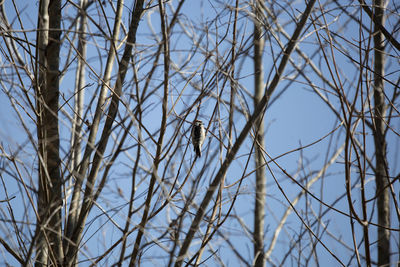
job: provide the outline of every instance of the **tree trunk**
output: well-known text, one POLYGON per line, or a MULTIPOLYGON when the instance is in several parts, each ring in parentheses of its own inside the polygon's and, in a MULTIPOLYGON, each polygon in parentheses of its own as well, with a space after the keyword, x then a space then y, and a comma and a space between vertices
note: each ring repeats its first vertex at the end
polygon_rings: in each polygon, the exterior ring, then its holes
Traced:
POLYGON ((39 4, 39 10, 37 27, 38 31, 37 33, 36 56, 37 59, 35 72, 36 76, 35 90, 37 123, 38 153, 39 157, 38 176, 39 181, 37 207, 38 215, 36 227, 36 257, 35 266, 47 266, 47 256, 48 252, 47 249, 45 233, 42 228, 42 224, 46 219, 45 215, 47 199, 46 195, 47 189, 46 191, 45 167, 43 155, 44 155, 43 130, 43 92, 45 89, 46 80, 45 71, 46 64, 45 51, 48 41, 48 30, 49 24, 48 9, 47 9, 49 1, 47 0, 41 0, 39 4))
MULTIPOLYGON (((71 170, 77 170, 82 159, 81 147, 82 137, 82 128, 84 123, 83 118, 85 92, 84 90, 85 86, 86 64, 86 32, 87 18, 86 14, 87 0, 81 0, 79 13, 79 22, 77 26, 77 31, 79 32, 78 37, 77 51, 79 55, 77 65, 75 83, 74 106, 74 118, 72 126, 71 147, 72 155, 71 170)), ((73 205, 71 202, 68 218, 78 218, 78 208, 77 208, 80 197, 81 190, 74 190, 72 198, 74 201, 73 205)), ((65 226, 65 236, 69 237, 74 227, 73 222, 76 220, 68 219, 65 226)), ((64 243, 64 253, 67 253, 69 247, 68 238, 65 238, 64 243)), ((74 264, 78 264, 76 260, 74 264)))
MULTIPOLYGON (((384 64, 385 60, 384 51, 384 37, 379 26, 375 23, 374 40, 374 44, 375 48, 374 53, 374 130, 375 156, 376 164, 375 168, 377 201, 378 224, 383 226, 378 228, 378 266, 387 265, 390 263, 390 231, 382 227, 390 227, 389 193, 387 172, 386 157, 385 123, 386 109, 384 91, 384 64)), ((384 0, 374 0, 374 14, 379 24, 384 25, 384 0)))
MULTIPOLYGON (((256 267, 261 267, 265 266, 264 235, 264 221, 265 213, 266 191, 266 179, 263 153, 264 143, 264 116, 259 116, 255 123, 256 134, 255 141, 255 156, 256 178, 256 186, 254 220, 254 230, 253 234, 254 242, 254 262, 256 267)), ((253 58, 254 66, 254 105, 257 106, 261 100, 264 92, 262 57, 264 44, 264 40, 262 36, 262 29, 259 18, 261 20, 260 12, 261 12, 258 1, 255 1, 254 6, 255 19, 254 22, 254 60, 253 58)))
POLYGON ((39 72, 37 88, 37 103, 39 156, 39 186, 38 209, 39 217, 37 221, 37 233, 39 233, 37 244, 37 266, 45 265, 49 263, 56 264, 60 264, 63 259, 63 252, 61 235, 62 233, 61 213, 62 201, 61 188, 62 184, 60 170, 59 141, 58 119, 59 77, 59 66, 61 11, 61 0, 52 0, 50 1, 41 1, 40 6, 39 31, 47 31, 47 35, 44 33, 38 33, 39 65, 39 72))

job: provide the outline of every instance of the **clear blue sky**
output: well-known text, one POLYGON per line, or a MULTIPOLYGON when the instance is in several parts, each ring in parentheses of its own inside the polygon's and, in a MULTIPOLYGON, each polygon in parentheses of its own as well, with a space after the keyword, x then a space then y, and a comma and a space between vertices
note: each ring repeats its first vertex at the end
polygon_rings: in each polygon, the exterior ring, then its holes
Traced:
MULTIPOLYGON (((312 91, 305 79, 297 75, 290 63, 284 77, 272 97, 284 92, 267 110, 265 117, 266 132, 265 139, 265 149, 272 158, 317 141, 335 129, 340 123, 328 106, 312 91)), ((226 30, 230 18, 228 8, 212 23, 216 10, 220 13, 221 3, 189 0, 183 6, 180 19, 193 27, 188 30, 189 34, 196 34, 193 39, 184 34, 180 26, 176 26, 171 36, 172 60, 179 65, 187 59, 193 46, 193 40, 201 35, 195 30, 203 29, 206 21, 210 31, 208 39, 203 39, 197 55, 184 72, 187 77, 205 60, 205 50, 214 52, 216 24, 220 35, 226 30)), ((322 240, 346 265, 352 255, 335 238, 352 247, 351 231, 348 218, 332 210, 322 217, 321 225, 314 225, 314 214, 322 213, 327 209, 309 196, 300 200, 296 207, 303 219, 312 226, 313 231, 322 235, 322 240), (325 232, 321 226, 329 226, 325 232)), ((358 61, 356 47, 342 40, 340 36, 356 44, 359 38, 357 25, 333 4, 325 8, 329 11, 326 15, 330 29, 341 34, 335 37, 338 42, 334 54, 345 90, 353 96, 358 75, 356 65, 340 51, 346 51, 358 61)), ((294 152, 280 158, 276 161, 298 181, 313 178, 344 140, 344 129, 342 127, 319 142, 301 151, 294 152)), ((122 226, 126 215, 126 205, 131 186, 130 178, 134 149, 121 156, 112 171, 100 203, 105 210, 110 210, 114 220, 122 226), (122 190, 124 197, 119 197, 116 193, 117 188, 122 190)), ((6 151, 15 151, 17 145, 24 146, 18 157, 32 164, 24 175, 36 177, 35 173, 37 160, 33 158, 33 150, 5 93, 6 88, 2 84, 0 98, 1 114, 0 141, 6 151)), ((345 193, 344 159, 342 153, 321 179, 311 187, 310 191, 329 205, 345 193)), ((140 61, 139 78, 143 78, 150 67, 146 57, 155 51, 154 46, 145 49, 146 45, 154 45, 155 41, 151 31, 159 31, 159 16, 157 7, 146 12, 140 23, 137 41, 140 52, 135 58, 140 61), (149 26, 148 21, 152 22, 153 30, 149 26)), ((204 149, 209 155, 210 167, 204 173, 196 202, 200 202, 209 182, 213 179, 220 162, 216 152, 219 148, 218 127, 226 130, 228 125, 227 108, 221 105, 220 120, 214 119, 211 129, 214 135, 208 134, 204 149), (216 153, 215 159, 210 157, 216 153)), ((266 208, 265 243, 268 248, 277 222, 289 205, 267 169, 267 204, 266 208)), ((108 222, 107 227, 102 228, 108 219, 104 216, 97 218, 102 212, 95 207, 88 221, 89 226, 85 237, 95 256, 102 251, 102 234, 104 243, 111 244, 120 237, 120 231, 108 222), (92 224, 90 219, 99 219, 92 224)), ((235 210, 249 230, 253 230, 254 173, 244 180, 239 197, 235 205, 235 210)), ((293 239, 297 239, 304 229, 298 217, 291 213, 271 257, 272 264, 279 264, 293 239)), ((236 219, 230 219, 221 228, 247 260, 252 258, 252 243, 236 219)), ((17 4, 24 27, 31 41, 34 42, 38 2, 19 2, 17 4)), ((299 45, 309 57, 318 52, 313 61, 330 82, 331 77, 314 34, 309 34, 299 45)), ((251 146, 249 137, 241 148, 227 175, 226 184, 231 184, 242 176, 251 146)), ((147 102, 146 125, 151 130, 158 129, 161 119, 161 90, 152 95, 147 102)), ((109 45, 102 51, 104 39, 89 39, 88 62, 99 73, 103 73, 106 57, 98 58, 99 53, 104 56, 109 45)), ((251 59, 247 58, 237 64, 237 80, 244 89, 253 92, 253 67, 251 59)), ((399 136, 389 130, 388 137, 388 159, 391 175, 396 175, 400 170, 398 164, 399 136)), ((264 61, 264 78, 274 74, 273 61, 281 50, 271 35, 267 34, 273 40, 266 42, 264 61)), ((3 178, 6 182, 9 196, 17 196, 12 202, 18 220, 24 220, 23 208, 18 206, 24 193, 4 171, 3 178)), ((287 197, 292 200, 302 189, 288 179, 276 165, 269 164, 287 197)), ((189 84, 174 110, 181 116, 199 93, 189 84)), ((60 102, 72 96, 74 85, 75 63, 59 84, 63 93, 60 102)), ((251 37, 253 25, 241 10, 238 31, 239 43, 251 37)), ((327 90, 323 92, 331 101, 334 107, 339 108, 339 101, 332 91, 312 72, 310 67, 306 67, 305 72, 316 85, 327 90)), ((392 57, 388 57, 387 72, 392 82, 396 82, 399 68, 398 54, 390 50, 392 57)), ((218 254, 229 267, 237 263, 226 243, 217 241, 218 254)), ((205 122, 210 121, 216 100, 207 96, 203 100, 200 115, 205 122)), ((319 265, 336 266, 336 262, 319 243, 316 247, 319 265)), ((178 75, 170 79, 171 96, 169 106, 174 101, 185 84, 178 75)), ((67 148, 70 136, 68 120, 61 114, 62 122, 60 126, 63 148, 67 148)), ((11 1, 6 1, 4 5, 7 16, 14 29, 20 29, 11 1)), ((87 101, 98 88, 98 82, 95 76, 88 71, 87 78, 88 87, 86 91, 87 101)), ((293 4, 293 10, 286 10, 279 18, 283 25, 293 11, 298 17, 304 8, 304 2, 293 4)), ((62 27, 68 28, 77 11, 67 3, 62 14, 67 18, 62 27)), ((206 84, 217 69, 214 63, 208 62, 203 76, 206 84)), ((218 48, 221 59, 225 58, 230 47, 231 31, 229 37, 218 48)), ((128 102, 133 85, 125 84, 123 98, 130 108, 134 109, 134 101, 128 102)), ((374 196, 375 183, 371 173, 367 178, 367 198, 374 196)), ((236 191, 236 186, 224 191, 224 209, 229 208, 230 198, 236 191)), ((236 114, 234 123, 238 135, 245 122, 244 116, 236 114)), ((126 1, 123 19, 124 24, 128 26, 132 2, 126 1)), ((347 199, 343 197, 334 207, 348 214, 347 199)), ((164 219, 169 217, 168 210, 150 223, 166 226, 164 219)), ((147 182, 137 187, 138 200, 144 201, 147 182)), ((152 89, 160 84, 163 78, 161 66, 152 82, 152 89)), ((366 138, 369 157, 373 150, 373 138, 369 130, 366 138)), ((200 171, 205 163, 205 157, 197 161, 193 171, 194 175, 200 171)), ((24 114, 23 117, 34 138, 36 135, 32 121, 24 114)), ((354 204, 360 213, 359 191, 354 189, 354 204)), ((33 90, 28 79, 24 77, 24 85, 33 100, 33 90)), ((252 109, 253 102, 242 89, 236 97, 246 95, 244 99, 252 109)), ((400 130, 400 120, 396 116, 390 125, 396 130, 400 130)), ((221 98, 229 100, 229 83, 226 84, 221 98)), ((185 159, 188 165, 194 160, 190 146, 185 159)), ((62 49, 62 67, 67 56, 68 41, 62 49)), ((204 88, 199 71, 192 80, 204 88)), ((370 241, 376 241, 376 228, 370 227, 370 241)), ((145 257, 154 256, 159 252, 153 247, 146 252, 145 257)), ((222 79, 211 91, 217 94, 223 87, 222 79)), ((295 52, 292 57, 299 66, 305 63, 295 52)), ((393 85, 386 84, 387 94, 391 96, 393 92, 393 85)), ((167 137, 172 134, 176 124, 171 124, 167 130, 167 137)), ((14 87, 11 93, 20 100, 18 87, 14 87)), ((357 242, 361 240, 361 228, 356 226, 357 242)), ((309 244, 310 234, 306 233, 302 238, 305 244, 309 244)), ((392 211, 393 227, 398 228, 399 224, 392 211)), ((392 16, 388 20, 389 29, 398 16, 392 16)), ((253 172, 254 166, 252 161, 245 173, 253 172)), ((294 26, 292 22, 285 29, 291 34, 294 26)), ((190 123, 184 123, 181 133, 190 128, 190 123)), ((5 253, 6 261, 15 264, 9 254, 5 253)), ((399 192, 399 182, 393 184, 394 192, 399 192)), ((4 229, 2 221, 1 235, 3 239, 8 229, 4 229)), ((310 250, 300 242, 298 250, 310 250)), ((17 109, 21 111, 28 105, 22 102, 17 109)), ((357 170, 352 171, 353 183, 357 178, 357 170)), ((8 63, 2 51, 1 64, 8 63)), ((120 114, 126 114, 126 108, 120 105, 120 114)), ((149 162, 143 162, 144 168, 151 168, 149 156, 149 162)), ((194 109, 187 119, 192 120, 196 114, 194 109)), ((107 15, 111 16, 110 5, 106 4, 107 15)), ((99 32, 91 23, 89 31, 99 32)), ((289 258, 285 264, 298 265, 289 258)), ((327 45, 324 50, 330 57, 330 49, 327 45)), ((92 118, 95 104, 87 117, 92 118)), ((4 197, 4 190, 0 189, 0 199, 4 197)), ((102 27, 106 28, 105 20, 100 20, 102 27)), ((70 107, 64 106, 67 113, 71 114, 70 107)), ((392 236, 398 244, 398 233, 392 236)), ((348 11, 360 15, 349 6, 348 11)), ((149 150, 154 154, 155 146, 150 146, 149 150)), ((392 245, 393 252, 397 249, 395 241, 392 245)), ((130 243, 137 235, 131 234, 130 243)), ((310 24, 307 33, 314 30, 310 24)), ((134 140, 129 140, 126 144, 134 144, 134 140)), ((149 261, 145 266, 152 266, 153 262, 149 261)), ((132 70, 126 79, 131 80, 132 70)), ((186 230, 189 226, 189 221, 185 221, 186 230)), ((210 61, 215 62, 216 58, 211 56, 210 61)), ((360 125, 355 132, 363 130, 360 125)), ((95 14, 93 5, 90 14, 95 14)), ((285 45, 287 40, 280 35, 285 45)), ((7 209, 2 203, 2 212, 7 209)), ((171 116, 169 122, 177 117, 171 116)), ((1 48, 5 47, 2 39, 1 48)), ((279 11, 277 3, 274 8, 279 11)), ((3 213, 2 220, 7 216, 3 213)), ((361 135, 356 136, 361 141, 361 135)), ((112 256, 118 256, 118 251, 112 256)))

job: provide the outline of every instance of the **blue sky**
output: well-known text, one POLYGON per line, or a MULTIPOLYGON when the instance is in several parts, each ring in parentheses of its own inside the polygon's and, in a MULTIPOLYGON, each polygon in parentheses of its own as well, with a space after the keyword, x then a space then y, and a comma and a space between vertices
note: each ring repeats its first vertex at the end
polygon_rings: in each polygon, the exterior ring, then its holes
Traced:
MULTIPOLYGON (((178 131, 183 140, 181 144, 172 143, 173 147, 182 146, 182 152, 172 155, 177 164, 170 164, 165 172, 172 177, 177 174, 176 169, 183 160, 183 171, 187 170, 194 158, 191 145, 183 155, 189 139, 188 131, 197 111, 189 108, 200 93, 193 85, 206 89, 228 101, 230 89, 229 81, 225 83, 223 74, 209 89, 205 87, 218 69, 217 62, 221 63, 229 54, 232 34, 229 9, 223 9, 224 3, 191 0, 184 3, 180 18, 181 25, 176 25, 171 36, 172 60, 186 77, 195 74, 190 84, 171 67, 169 108, 178 97, 181 90, 186 89, 168 119, 165 148, 174 141, 171 137, 183 116, 188 115, 187 120, 178 131), (195 55, 190 53, 206 25, 210 32, 203 37, 195 55), (228 35, 217 48, 215 43, 221 40, 229 25, 228 35), (182 64, 189 58, 193 58, 187 66, 182 64), (183 31, 182 25, 186 25, 188 32, 183 31), (211 57, 206 61, 207 53, 211 53, 211 57), (216 13, 221 12, 215 20, 216 13)), ((303 184, 314 176, 343 143, 345 131, 342 127, 325 137, 341 123, 330 109, 312 90, 308 83, 288 64, 284 77, 271 97, 280 97, 267 108, 264 121, 266 126, 265 150, 273 158, 326 137, 312 146, 283 156, 277 160, 281 167, 303 184)), ((348 95, 353 96, 357 86, 358 68, 347 55, 359 61, 356 45, 360 38, 358 26, 333 4, 324 7, 330 30, 339 33, 335 40, 334 54, 340 78, 348 95)), ((206 122, 213 120, 203 150, 207 151, 207 155, 197 161, 184 192, 188 194, 191 184, 204 167, 195 202, 199 204, 207 187, 220 166, 225 150, 220 151, 219 133, 228 128, 228 107, 221 104, 217 116, 212 117, 216 102, 214 97, 206 97, 201 101, 200 118, 206 122)), ((296 206, 298 212, 316 233, 321 234, 323 243, 345 263, 356 264, 352 254, 339 243, 336 238, 352 248, 351 230, 348 218, 330 209, 317 225, 313 214, 321 213, 328 209, 310 196, 303 197, 296 206), (329 226, 324 231, 323 225, 329 226)), ((126 144, 127 150, 119 157, 112 170, 99 204, 105 210, 109 210, 117 224, 124 225, 131 182, 131 174, 136 150, 135 141, 132 137, 126 144)), ((4 92, 8 87, 4 84, 0 96, 1 144, 6 151, 15 151, 16 144, 23 145, 18 157, 29 167, 22 176, 35 178, 36 160, 32 146, 29 142, 4 92)), ((152 57, 156 50, 156 39, 161 38, 158 9, 153 7, 145 15, 139 25, 137 51, 135 57, 141 87, 152 65, 152 57)), ((328 169, 322 179, 311 186, 310 191, 329 205, 338 200, 334 207, 348 214, 348 205, 345 197, 339 199, 345 192, 343 152, 328 169)), ((84 238, 91 249, 91 256, 83 255, 81 259, 101 254, 105 247, 120 239, 120 231, 96 206, 89 218, 84 238)), ((265 245, 268 247, 277 223, 289 205, 267 169, 267 199, 265 231, 265 245)), ((157 88, 163 81, 163 61, 161 60, 151 83, 150 89, 158 89, 149 95, 145 103, 145 125, 152 133, 158 129, 161 122, 161 108, 162 88, 157 88)), ((236 77, 241 87, 236 96, 236 105, 240 106, 240 101, 246 102, 252 112, 253 103, 246 91, 253 92, 253 67, 251 58, 242 50, 236 65, 236 77)), ((253 227, 254 173, 245 178, 233 211, 251 231, 253 227)), ((279 264, 291 243, 305 230, 298 217, 292 212, 279 238, 271 257, 271 264, 279 264)), ((332 78, 324 60, 322 50, 330 57, 330 48, 325 41, 323 50, 318 43, 309 20, 306 37, 302 39, 299 46, 313 61, 328 80, 332 83, 332 78)), ((252 244, 248 234, 237 218, 229 218, 221 228, 221 232, 225 234, 246 259, 252 259, 252 244)), ((251 138, 246 138, 227 174, 226 184, 232 184, 244 174, 252 173, 254 169, 252 156, 248 168, 243 170, 252 148, 251 138)), ((88 63, 98 73, 102 75, 109 45, 103 37, 94 36, 88 39, 88 63)), ((279 63, 281 49, 270 33, 265 33, 267 38, 264 57, 264 75, 266 79, 275 73, 273 66, 279 63)), ((34 42, 38 2, 17 2, 24 27, 29 37, 34 42)), ((246 40, 251 37, 253 27, 248 15, 249 8, 242 4, 238 22, 238 40, 247 48, 252 44, 246 40)), ((13 202, 15 215, 21 220, 27 219, 18 203, 27 202, 23 191, 8 174, 3 172, 9 194, 17 197, 13 202)), ((273 173, 287 197, 292 200, 302 190, 274 164, 270 163, 273 173)), ((388 159, 391 175, 397 175, 400 170, 398 165, 399 137, 395 132, 388 131, 388 159)), ((125 104, 120 106, 119 113, 121 117, 135 108, 136 102, 129 97, 137 91, 132 81, 133 71, 129 69, 122 98, 125 104)), ((153 231, 147 233, 149 239, 159 234, 157 227, 165 227, 169 219, 174 217, 181 207, 179 201, 176 206, 172 205, 152 220, 153 231)), ((331 102, 339 110, 340 104, 334 91, 330 88, 307 66, 303 71, 331 102)), ((298 18, 304 7, 303 1, 298 1, 279 15, 279 21, 285 28, 290 35, 295 26, 291 17, 292 11, 298 18)), ((63 94, 61 102, 73 95, 76 65, 73 61, 59 85, 63 94)), ((213 245, 219 247, 218 254, 228 266, 237 263, 230 248, 221 238, 216 236, 213 245)), ((389 49, 387 67, 388 78, 395 84, 398 78, 398 51, 389 49)), ((69 119, 61 112, 61 142, 64 156, 70 142, 69 119)), ((99 91, 99 81, 88 69, 86 80, 88 86, 85 90, 87 106, 91 97, 99 91)), ((293 255, 284 263, 297 266, 297 257, 301 251, 308 251, 311 235, 306 232, 293 255)), ((317 243, 316 248, 319 264, 329 266, 338 264, 321 245, 317 243)), ((65 18, 63 29, 68 28, 77 10, 67 3, 63 10, 65 18)), ((148 181, 144 178, 137 186, 136 200, 138 205, 144 201, 148 181)), ((5 10, 10 22, 16 30, 20 27, 10 2, 5 2, 5 10)), ((225 190, 223 196, 223 211, 227 210, 237 186, 225 190)), ((238 136, 247 118, 237 112, 234 116, 234 126, 238 136)), ((142 151, 142 178, 151 167, 151 156, 142 151)), ((95 3, 88 11, 106 32, 106 25, 102 16, 96 13, 95 3)), ((18 107, 32 134, 36 136, 32 121, 22 112, 27 103, 22 102, 18 107)), ((367 198, 374 196, 375 184, 371 173, 367 178, 367 198)), ((69 44, 66 40, 62 49, 62 66, 74 56, 68 53, 69 44)), ((366 150, 373 160, 373 138, 369 130, 366 139, 366 150)), ((165 253, 162 249, 152 246, 145 251, 144 258, 165 253)), ((128 26, 132 4, 130 0, 125 4, 123 23, 128 26)), ((356 184, 354 191, 354 205, 360 213, 359 191, 356 184)), ((387 20, 388 29, 392 29, 399 16, 393 13, 387 20)), ((33 94, 29 79, 24 77, 24 85, 33 100, 33 94)), ((392 129, 399 131, 400 121, 397 115, 391 122, 392 129)), ((17 99, 24 100, 15 84, 10 91, 17 99)), ((301 67, 305 61, 294 52, 291 58, 301 67)), ((106 11, 112 28, 113 19, 110 4, 106 4, 106 11)), ((399 241, 397 232, 393 237, 392 250, 396 250, 399 241)), ((371 225, 370 240, 376 241, 376 228, 371 225)), ((148 142, 148 153, 154 155, 156 146, 148 142)), ((0 233, 3 238, 7 232, 7 224, 2 223, 0 233)), ((386 83, 387 95, 393 95, 393 85, 386 83)), ((357 241, 361 241, 362 233, 358 224, 356 230, 357 241)), ((152 267, 152 260, 163 263, 163 259, 150 259, 143 264, 152 267)), ((92 105, 87 117, 91 121, 96 105, 92 105)), ((356 16, 360 15, 354 7, 349 6, 347 10, 356 16)), ((399 228, 395 214, 392 210, 393 227, 399 228)), ((99 32, 93 24, 89 24, 89 31, 95 34, 99 32)), ((118 249, 107 262, 111 264, 119 254, 118 249)), ((111 153, 115 142, 110 142, 106 153, 111 153)), ((72 109, 66 104, 63 111, 70 115, 72 109)), ((357 182, 357 169, 352 172, 353 182, 357 182)), ((5 253, 6 261, 15 264, 9 254, 5 253)), ((393 184, 394 192, 399 192, 399 182, 393 184)), ((167 10, 169 22, 172 12, 168 2, 167 10)), ((190 226, 190 217, 185 220, 185 230, 190 226)), ((113 137, 119 135, 120 127, 116 127, 113 137)), ((324 29, 318 29, 319 34, 326 37, 324 29)), ((131 234, 129 241, 133 242, 137 234, 131 234)), ((130 132, 135 138, 137 134, 135 127, 130 132)), ((280 6, 274 5, 275 12, 280 13, 280 6)), ((7 216, 3 205, 1 218, 7 216)), ((363 13, 363 19, 369 27, 369 21, 363 13)), ((301 264, 305 264, 307 260, 299 256, 301 264)), ((2 51, 2 64, 7 65, 2 51)), ((397 10, 391 3, 388 10, 397 10)), ((283 44, 287 43, 286 39, 280 34, 283 44)), ((139 215, 134 218, 135 222, 141 220, 139 215)), ((361 124, 355 132, 362 132, 361 124)), ((357 140, 362 141, 361 135, 356 135, 357 140)), ((212 259, 209 266, 218 263, 212 259)), ((177 4, 174 0, 171 4, 176 8, 177 4)), ((365 30, 363 38, 369 37, 365 30)), ((229 144, 224 136, 224 145, 229 144)), ((123 45, 118 53, 121 57, 123 45)), ((0 190, 0 196, 4 196, 4 191, 0 190)), ((178 176, 181 183, 184 176, 178 176)), ((190 212, 196 212, 193 205, 190 212)), ((370 204, 369 213, 374 208, 370 204)), ((399 108, 398 100, 394 105, 399 108)))

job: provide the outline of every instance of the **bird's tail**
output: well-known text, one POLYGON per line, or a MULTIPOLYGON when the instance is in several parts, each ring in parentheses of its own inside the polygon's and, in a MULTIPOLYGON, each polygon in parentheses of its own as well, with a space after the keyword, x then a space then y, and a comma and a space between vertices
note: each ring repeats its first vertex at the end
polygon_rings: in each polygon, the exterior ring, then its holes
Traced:
POLYGON ((199 146, 195 146, 194 149, 195 152, 198 157, 201 157, 201 150, 199 146))

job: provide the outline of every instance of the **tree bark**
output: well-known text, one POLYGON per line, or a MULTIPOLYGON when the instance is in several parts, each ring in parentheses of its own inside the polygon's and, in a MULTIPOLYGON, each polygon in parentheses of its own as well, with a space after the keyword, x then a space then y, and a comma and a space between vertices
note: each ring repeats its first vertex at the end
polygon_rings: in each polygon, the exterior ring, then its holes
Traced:
POLYGON ((43 155, 44 155, 43 128, 43 92, 45 89, 46 80, 45 71, 46 62, 45 51, 48 41, 48 30, 49 24, 48 9, 47 9, 49 1, 47 0, 41 0, 39 4, 39 10, 37 27, 36 54, 37 62, 36 60, 35 81, 35 94, 36 106, 37 128, 38 150, 39 159, 38 174, 38 197, 37 204, 38 216, 36 226, 36 255, 35 266, 43 266, 47 265, 47 248, 45 232, 43 230, 42 224, 46 219, 45 215, 47 198, 46 195, 47 190, 46 190, 45 167, 43 155))
MULTIPOLYGON (((85 10, 87 6, 87 0, 81 0, 79 12, 79 22, 77 26, 78 36, 77 52, 78 54, 77 67, 75 81, 74 108, 74 117, 72 125, 71 147, 72 153, 71 170, 77 170, 82 159, 81 146, 82 139, 83 115, 84 108, 85 90, 86 60, 86 34, 87 16, 85 10)), ((73 197, 74 200, 68 215, 69 218, 77 218, 77 204, 80 198, 81 190, 75 190, 73 197)), ((65 236, 69 237, 73 228, 75 220, 73 219, 67 221, 65 228, 65 236)), ((67 253, 69 246, 67 237, 63 241, 64 249, 64 253, 67 253)), ((76 260, 75 264, 77 264, 76 260)))
MULTIPOLYGON (((254 220, 254 230, 253 234, 254 242, 254 262, 256 267, 261 267, 265 266, 264 235, 264 221, 265 213, 266 191, 266 180, 263 151, 264 145, 264 119, 261 115, 255 122, 256 135, 255 136, 255 158, 256 176, 254 220)), ((254 106, 257 106, 260 102, 263 96, 263 89, 264 85, 263 78, 263 70, 262 59, 264 44, 264 39, 262 33, 262 27, 260 23, 261 16, 259 2, 256 0, 254 4, 254 13, 255 17, 254 22, 254 56, 253 60, 254 66, 254 106)))
POLYGON ((59 100, 59 65, 60 43, 61 29, 60 31, 61 21, 61 0, 51 0, 48 7, 49 17, 49 41, 46 50, 47 63, 46 88, 44 96, 45 102, 44 114, 45 147, 47 171, 50 179, 50 201, 48 204, 50 224, 49 227, 50 247, 56 258, 57 264, 61 263, 63 258, 63 249, 61 236, 62 232, 61 214, 62 202, 61 188, 62 184, 60 171, 59 138, 58 118, 59 100))
POLYGON ((378 266, 388 265, 390 262, 390 231, 382 227, 390 227, 390 217, 389 194, 386 159, 385 118, 387 108, 385 104, 384 87, 384 66, 385 60, 384 49, 384 36, 378 25, 384 25, 384 0, 374 0, 374 16, 378 22, 374 27, 374 112, 374 129, 373 129, 375 149, 375 159, 376 163, 375 174, 377 201, 378 224, 383 226, 378 228, 378 266))
POLYGON ((37 266, 47 265, 49 263, 60 265, 63 259, 61 210, 62 204, 62 197, 61 190, 62 184, 60 170, 59 141, 58 116, 59 102, 59 62, 61 26, 61 0, 51 0, 49 1, 41 1, 40 6, 39 30, 48 33, 38 33, 39 65, 39 73, 37 87, 37 109, 38 125, 37 125, 39 149, 39 187, 38 208, 39 216, 37 223, 39 236, 37 242, 37 266))

